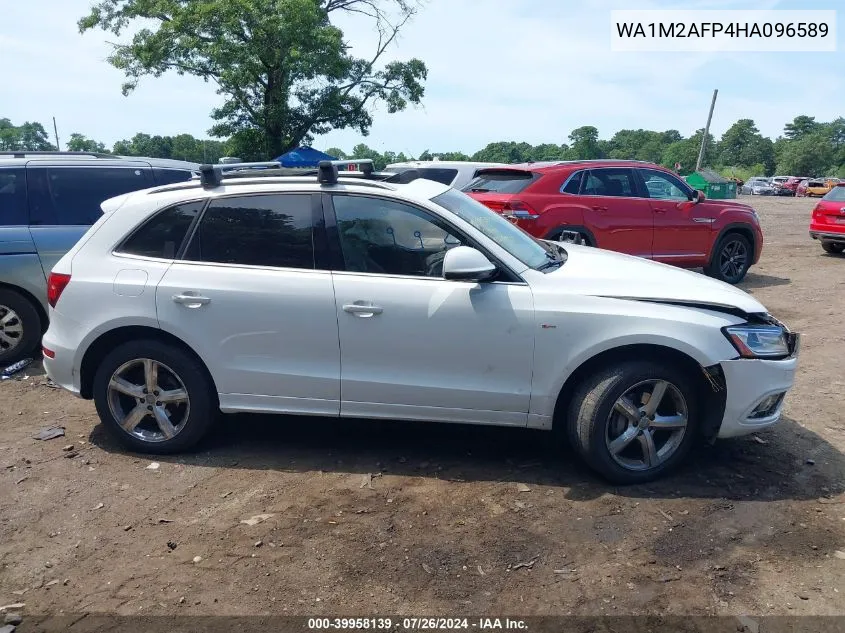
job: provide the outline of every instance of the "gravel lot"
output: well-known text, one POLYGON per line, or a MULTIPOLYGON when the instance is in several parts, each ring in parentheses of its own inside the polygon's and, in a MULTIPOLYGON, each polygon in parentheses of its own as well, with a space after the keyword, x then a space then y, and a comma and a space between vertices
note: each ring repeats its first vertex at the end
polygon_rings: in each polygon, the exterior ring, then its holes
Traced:
POLYGON ((558 452, 541 432, 451 426, 252 416, 227 417, 197 453, 156 459, 160 467, 150 470, 151 458, 124 453, 98 427, 93 405, 46 386, 42 370, 34 367, 0 389, 0 604, 25 603, 26 614, 78 613, 243 615, 250 614, 466 614, 845 614, 845 371, 845 328, 845 257, 827 255, 808 236, 809 199, 748 198, 760 212, 766 237, 763 259, 742 285, 804 337, 798 382, 788 399, 783 422, 770 432, 697 450, 679 474, 649 486, 614 488, 599 481, 568 452, 558 452), (65 438, 37 442, 31 436, 51 423, 66 426, 65 438))

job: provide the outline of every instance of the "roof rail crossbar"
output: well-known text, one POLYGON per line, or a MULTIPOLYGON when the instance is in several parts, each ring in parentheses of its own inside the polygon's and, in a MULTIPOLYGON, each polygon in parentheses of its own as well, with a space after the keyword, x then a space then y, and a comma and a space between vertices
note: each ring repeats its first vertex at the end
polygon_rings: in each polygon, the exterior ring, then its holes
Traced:
POLYGON ((279 161, 268 161, 266 162, 232 163, 222 164, 204 164, 199 167, 201 185, 205 188, 221 186, 224 172, 258 169, 277 169, 281 167, 279 161))
POLYGON ((320 184, 326 184, 333 185, 338 183, 338 171, 335 161, 320 161, 318 165, 318 174, 317 179, 320 184))

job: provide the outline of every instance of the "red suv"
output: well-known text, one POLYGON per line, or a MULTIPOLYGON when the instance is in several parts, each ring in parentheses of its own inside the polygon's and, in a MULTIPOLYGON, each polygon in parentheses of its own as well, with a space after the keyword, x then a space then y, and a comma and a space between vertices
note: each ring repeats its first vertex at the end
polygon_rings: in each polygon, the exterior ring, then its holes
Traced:
POLYGON ((831 189, 818 203, 813 210, 810 225, 810 236, 820 241, 822 247, 827 253, 840 254, 845 251, 845 183, 840 183, 831 189))
POLYGON ((689 268, 703 267, 708 275, 730 283, 741 281, 750 266, 758 262, 761 253, 763 238, 757 214, 751 207, 733 200, 707 200, 673 172, 654 164, 636 161, 595 160, 547 163, 532 163, 480 170, 464 191, 490 208, 504 215, 535 237, 559 240, 564 231, 577 232, 586 244, 689 268))

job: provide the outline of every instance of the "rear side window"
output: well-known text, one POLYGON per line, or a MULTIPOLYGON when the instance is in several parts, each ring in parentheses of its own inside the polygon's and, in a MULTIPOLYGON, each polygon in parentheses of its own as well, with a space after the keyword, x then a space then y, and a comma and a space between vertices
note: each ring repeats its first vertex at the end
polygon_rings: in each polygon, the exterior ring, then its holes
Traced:
POLYGON ((311 202, 309 194, 249 196, 220 199, 212 202, 206 210, 184 256, 185 260, 231 264, 308 269, 314 269, 314 251, 312 237, 311 202))
POLYGON ((564 183, 561 189, 562 193, 577 195, 580 190, 582 180, 585 172, 583 171, 577 171, 568 178, 564 183))
POLYGON ((91 225, 101 217, 101 203, 110 198, 130 192, 147 188, 153 185, 149 169, 137 167, 28 167, 27 180, 32 225, 91 225))
POLYGON ((0 226, 28 225, 28 220, 25 168, 0 168, 0 226))
POLYGON ((476 178, 465 187, 463 191, 480 193, 485 192, 508 194, 521 192, 529 185, 540 178, 540 174, 527 171, 515 170, 484 170, 478 174, 476 178))
POLYGON ((620 197, 632 197, 637 196, 633 170, 620 168, 603 169, 591 170, 588 174, 582 190, 582 195, 620 197))
POLYGON ((845 186, 834 186, 823 198, 823 200, 826 200, 838 202, 845 202, 845 186))
POLYGON ((191 180, 193 174, 190 170, 159 168, 154 168, 155 183, 158 185, 164 185, 188 181, 191 180))
POLYGON ((150 219, 131 235, 117 251, 121 253, 149 257, 168 259, 174 259, 187 234, 192 223, 202 209, 204 202, 198 201, 178 205, 161 211, 150 219))
POLYGON ((447 185, 451 185, 458 173, 458 169, 434 168, 424 168, 420 170, 421 178, 432 180, 447 185))

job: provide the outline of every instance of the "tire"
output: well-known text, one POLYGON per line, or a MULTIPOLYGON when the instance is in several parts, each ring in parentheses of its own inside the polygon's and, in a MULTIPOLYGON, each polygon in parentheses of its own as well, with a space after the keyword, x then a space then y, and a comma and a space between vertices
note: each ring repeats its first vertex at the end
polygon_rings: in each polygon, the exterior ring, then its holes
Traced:
POLYGON ((750 268, 753 256, 753 249, 751 243, 744 235, 732 231, 721 238, 713 252, 710 263, 704 269, 705 274, 719 280, 732 284, 740 283, 750 268))
POLYGON ((845 249, 845 244, 838 243, 826 241, 822 241, 821 245, 824 251, 831 254, 841 254, 845 249))
MULTIPOLYGON (((576 233, 580 236, 581 244, 587 246, 593 246, 590 236, 579 230, 570 230, 565 227, 556 229, 550 233, 550 237, 548 239, 557 241, 561 241, 562 236, 566 232, 576 233)), ((570 243, 568 240, 563 243, 570 243)))
POLYGON ((643 483, 662 476, 678 466, 687 454, 696 438, 699 417, 698 394, 694 380, 676 364, 647 361, 628 361, 602 369, 584 380, 575 390, 568 411, 567 429, 570 442, 587 464, 610 482, 623 485, 643 483), (652 426, 641 427, 633 423, 633 418, 624 416, 616 408, 616 403, 624 397, 635 407, 628 410, 641 416, 645 409, 642 396, 637 402, 627 394, 639 394, 641 388, 646 391, 661 383, 667 384, 664 395, 658 403, 659 418, 663 418, 679 402, 683 403, 686 422, 683 428, 656 431, 652 426), (646 463, 646 434, 650 435, 652 446, 656 448, 651 465, 646 463), (625 446, 614 455, 611 448, 615 439, 625 446), (638 452, 642 463, 636 464, 638 452))
POLYGON ((31 301, 16 291, 5 289, 0 289, 0 368, 4 367, 24 358, 31 357, 37 350, 41 340, 43 329, 42 320, 38 311, 31 301))
POLYGON ((216 390, 203 365, 197 358, 177 347, 155 340, 138 340, 121 344, 102 360, 96 371, 93 384, 93 394, 98 415, 107 431, 122 444, 135 452, 159 454, 176 453, 192 447, 203 438, 219 413, 216 390), (114 375, 122 379, 121 389, 113 389, 110 385, 114 375), (147 375, 149 362, 155 365, 155 374, 147 375), (160 388, 149 390, 150 383, 160 388), (124 419, 127 430, 120 423, 124 419))

